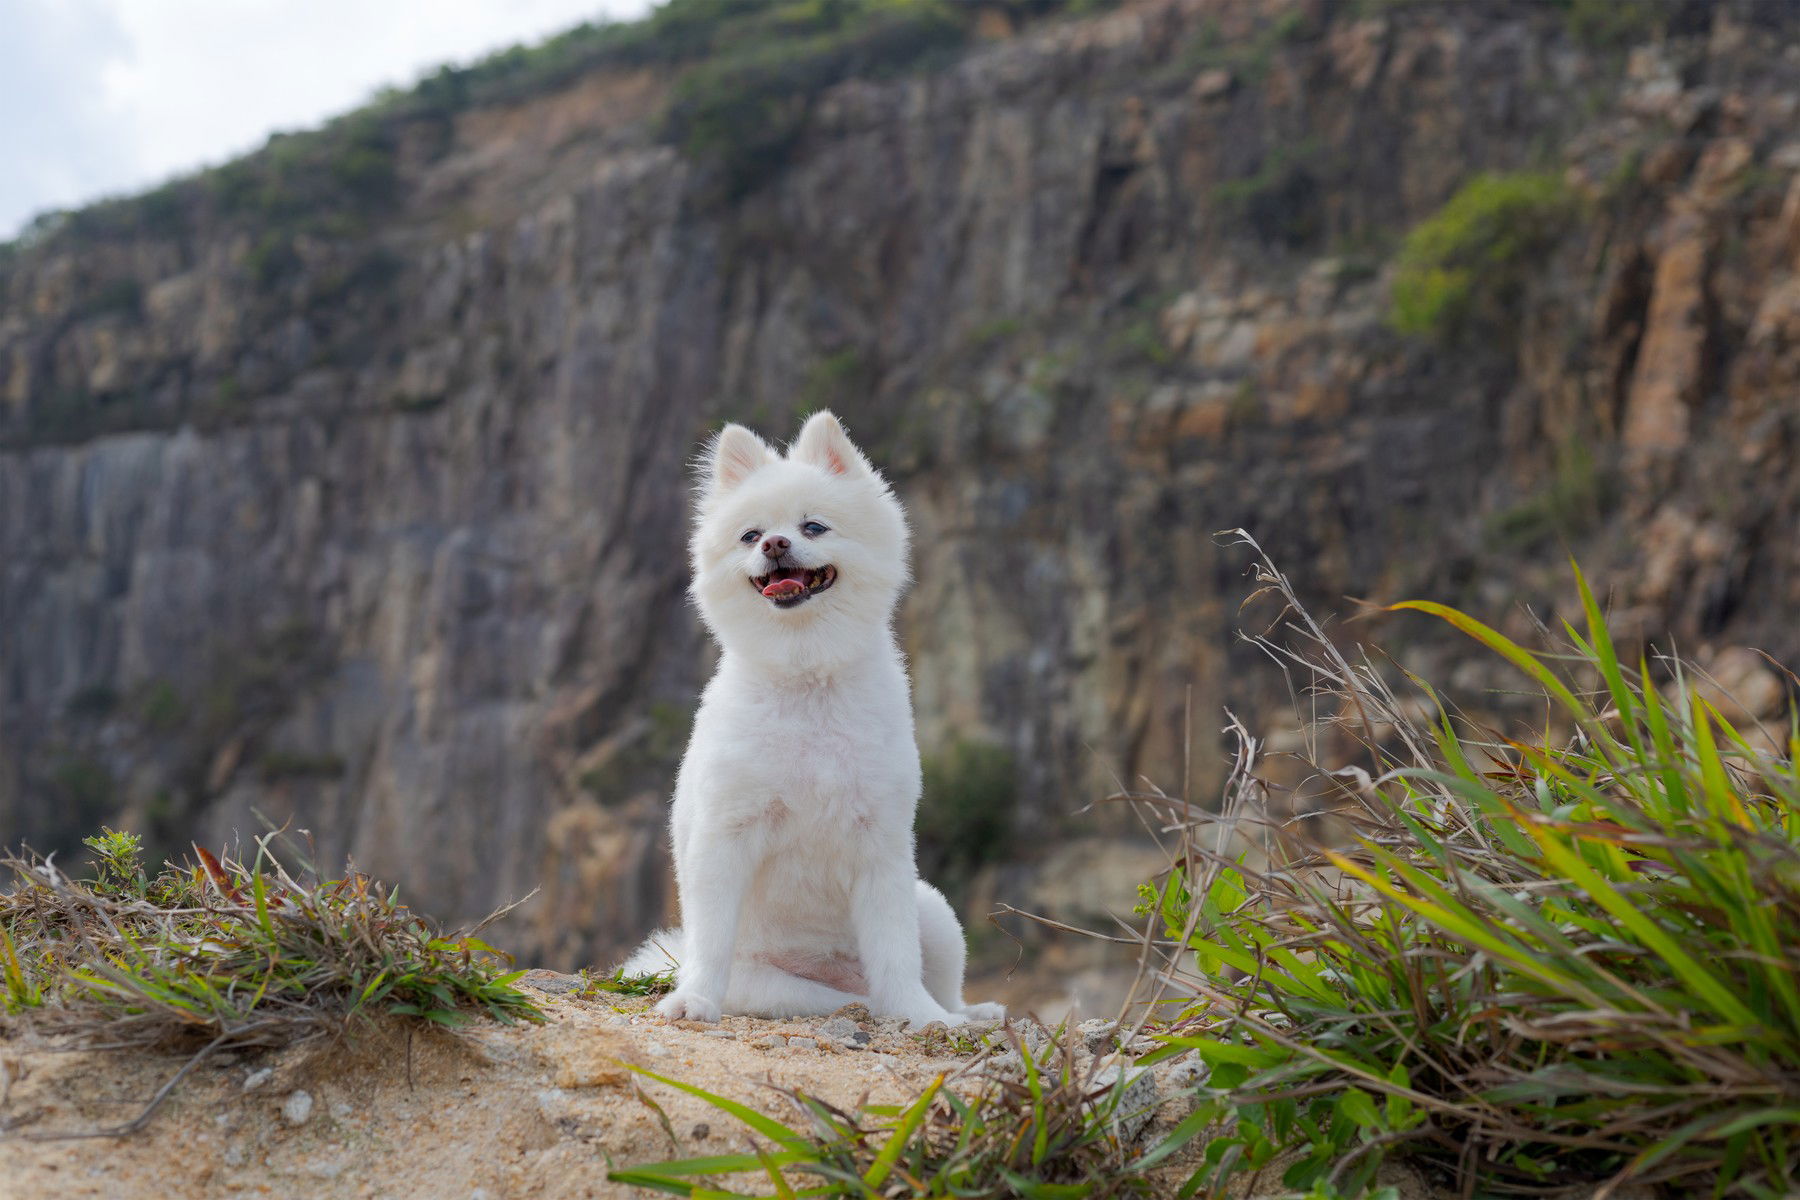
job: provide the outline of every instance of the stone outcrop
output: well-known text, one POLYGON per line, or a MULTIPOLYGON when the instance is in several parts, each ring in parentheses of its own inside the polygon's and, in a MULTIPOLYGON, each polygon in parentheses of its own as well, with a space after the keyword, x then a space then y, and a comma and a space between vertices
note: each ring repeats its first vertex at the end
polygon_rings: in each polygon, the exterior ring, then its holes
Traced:
MULTIPOLYGON (((659 807, 709 655, 685 603, 685 460, 722 418, 786 435, 807 407, 833 405, 895 479, 914 521, 918 581, 901 615, 927 753, 972 740, 1003 745, 1015 766, 1013 822, 1038 852, 1116 780, 1151 779, 1202 798, 1216 775, 1216 712, 1276 713, 1286 686, 1232 639, 1247 561, 1212 532, 1249 527, 1327 611, 1419 592, 1472 606, 1518 632, 1569 601, 1560 540, 1608 587, 1625 629, 1709 654, 1747 643, 1794 661, 1800 503, 1800 192, 1792 29, 1768 5, 1720 4, 1619 56, 1580 45, 1550 7, 1510 3, 1392 6, 1371 17, 1325 2, 1144 0, 1086 19, 995 30, 955 61, 907 77, 842 82, 819 97, 790 156, 746 195, 724 200, 709 166, 657 138, 668 69, 605 72, 397 135, 395 202, 362 227, 287 238, 191 212, 162 230, 51 234, 0 259, 0 832, 58 846, 102 820, 131 820, 173 847, 277 824, 309 832, 322 861, 351 858, 447 919, 470 917, 542 885, 501 939, 556 966, 604 957, 664 914, 659 807), (1548 153, 1586 201, 1579 219, 1534 269, 1512 340, 1425 346, 1385 326, 1390 248, 1474 172, 1535 165, 1548 153)), ((1395 622, 1368 630, 1441 664, 1427 630, 1395 622)))

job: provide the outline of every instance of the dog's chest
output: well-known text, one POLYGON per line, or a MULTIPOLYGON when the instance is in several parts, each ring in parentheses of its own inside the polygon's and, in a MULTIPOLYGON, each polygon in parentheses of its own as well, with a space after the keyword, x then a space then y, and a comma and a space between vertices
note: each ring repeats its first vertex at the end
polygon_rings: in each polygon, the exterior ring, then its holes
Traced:
POLYGON ((807 830, 886 822, 891 814, 909 825, 918 784, 918 766, 904 686, 896 698, 875 689, 819 689, 734 697, 715 715, 730 744, 728 762, 716 762, 712 772, 733 780, 731 807, 736 820, 803 836, 807 830))

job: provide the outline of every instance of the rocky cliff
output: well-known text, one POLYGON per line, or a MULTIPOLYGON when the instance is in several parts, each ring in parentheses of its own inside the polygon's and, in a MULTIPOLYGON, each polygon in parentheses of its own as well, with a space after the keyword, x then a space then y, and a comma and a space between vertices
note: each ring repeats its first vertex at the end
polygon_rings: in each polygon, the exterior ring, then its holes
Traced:
POLYGON ((932 853, 966 871, 1106 822, 1069 815, 1123 779, 1206 793, 1221 705, 1274 712, 1285 685, 1232 643, 1246 559, 1210 535, 1245 526, 1328 608, 1429 593, 1521 627, 1567 602, 1562 546, 1574 548, 1635 637, 1676 640, 1767 709, 1782 686, 1743 645, 1798 658, 1800 469, 1800 23, 1778 5, 1147 0, 1070 18, 986 5, 956 41, 890 70, 854 57, 801 86, 752 79, 781 122, 697 137, 695 65, 678 55, 612 61, 426 112, 396 105, 150 195, 51 221, 0 254, 0 838, 60 846, 102 819, 136 823, 172 847, 289 822, 451 919, 543 887, 507 939, 537 960, 567 965, 615 950, 670 904, 659 843, 663 794, 709 659, 684 598, 685 460, 723 418, 786 436, 807 408, 832 405, 894 477, 914 520, 918 580, 901 614, 940 825, 959 833, 932 853), (1477 295, 1458 320, 1393 321, 1394 281, 1472 179, 1552 180, 1555 218, 1513 244, 1475 220, 1468 278, 1477 295))

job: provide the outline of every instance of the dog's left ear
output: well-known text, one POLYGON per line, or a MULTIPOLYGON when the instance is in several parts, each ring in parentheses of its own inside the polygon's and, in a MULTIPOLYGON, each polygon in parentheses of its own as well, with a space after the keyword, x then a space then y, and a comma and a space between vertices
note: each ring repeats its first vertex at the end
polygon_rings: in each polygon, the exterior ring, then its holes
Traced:
POLYGON ((787 458, 817 466, 834 475, 855 476, 872 474, 872 469, 857 447, 851 442, 842 425, 832 412, 821 410, 808 419, 789 449, 787 458))

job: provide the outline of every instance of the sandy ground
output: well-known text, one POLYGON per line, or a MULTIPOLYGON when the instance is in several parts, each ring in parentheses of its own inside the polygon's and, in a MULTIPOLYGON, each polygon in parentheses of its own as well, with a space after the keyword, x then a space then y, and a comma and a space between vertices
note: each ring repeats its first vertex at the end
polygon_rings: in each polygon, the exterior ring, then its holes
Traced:
MULTIPOLYGON (((0 1043, 0 1197, 393 1197, 455 1200, 652 1195, 607 1181, 607 1170, 681 1156, 739 1152, 752 1144, 741 1124, 701 1100, 623 1069, 622 1060, 740 1101, 798 1125, 790 1102, 766 1084, 800 1089, 840 1107, 911 1101, 940 1073, 964 1080, 1008 1045, 1002 1032, 985 1036, 993 1049, 972 1049, 967 1037, 952 1042, 940 1028, 917 1033, 855 1013, 780 1022, 729 1016, 718 1026, 670 1025, 649 1012, 646 1000, 570 994, 571 977, 536 971, 523 982, 537 986, 548 1019, 543 1025, 478 1025, 463 1033, 381 1026, 344 1042, 269 1052, 216 1054, 186 1078, 142 1130, 124 1137, 41 1140, 45 1135, 88 1132, 127 1122, 186 1060, 179 1055, 61 1051, 17 1039, 0 1043)), ((1186 1114, 1177 1065, 1157 1069, 1161 1102, 1140 1140, 1152 1140, 1186 1114)), ((1176 1164, 1159 1181, 1171 1195, 1187 1172, 1176 1164)), ((1414 1179, 1399 1178, 1405 1200, 1430 1196, 1414 1179)), ((755 1180, 740 1176, 738 1188, 757 1192, 755 1180)))
POLYGON ((560 995, 569 978, 540 973, 525 980, 545 988, 546 1024, 508 1028, 484 1023, 461 1035, 425 1029, 410 1037, 396 1029, 373 1029, 353 1041, 273 1052, 217 1055, 188 1076, 143 1131, 119 1139, 27 1140, 39 1135, 94 1130, 129 1120, 184 1060, 176 1055, 58 1051, 0 1040, 0 1123, 11 1127, 0 1144, 0 1194, 25 1197, 243 1196, 508 1198, 643 1195, 606 1180, 608 1169, 688 1154, 742 1151, 749 1141, 735 1120, 668 1086, 643 1080, 643 1094, 663 1110, 668 1124, 636 1092, 635 1077, 613 1061, 621 1058, 788 1118, 793 1110, 765 1082, 802 1089, 840 1106, 908 1101, 941 1072, 967 1071, 977 1054, 959 1053, 940 1032, 907 1033, 894 1022, 864 1022, 844 1041, 845 1024, 729 1018, 716 1027, 666 1025, 638 999, 560 995))

